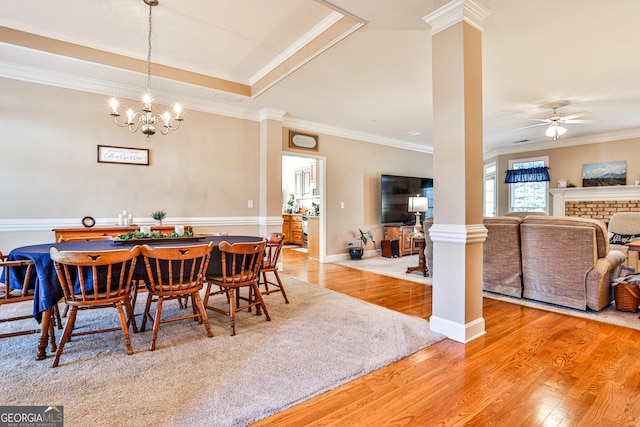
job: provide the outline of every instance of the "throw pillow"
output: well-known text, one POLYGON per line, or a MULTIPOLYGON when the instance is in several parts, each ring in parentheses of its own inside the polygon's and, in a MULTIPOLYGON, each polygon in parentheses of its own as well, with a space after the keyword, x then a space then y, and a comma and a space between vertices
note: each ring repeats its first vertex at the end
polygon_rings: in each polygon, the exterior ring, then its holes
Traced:
POLYGON ((612 235, 610 239, 610 244, 616 244, 623 245, 632 241, 637 238, 640 238, 640 234, 638 235, 630 235, 624 234, 612 233, 612 235))

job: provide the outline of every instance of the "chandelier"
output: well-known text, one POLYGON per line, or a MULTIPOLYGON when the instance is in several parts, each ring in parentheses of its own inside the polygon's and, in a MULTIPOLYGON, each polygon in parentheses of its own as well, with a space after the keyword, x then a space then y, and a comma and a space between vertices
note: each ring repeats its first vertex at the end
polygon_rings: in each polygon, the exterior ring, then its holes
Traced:
POLYGON ((159 132, 164 135, 168 134, 171 130, 177 130, 184 119, 180 116, 181 110, 181 106, 175 103, 174 110, 176 116, 174 117, 166 110, 163 115, 152 112, 152 106, 153 98, 151 92, 151 49, 152 27, 152 7, 158 5, 159 0, 142 0, 149 6, 148 33, 147 77, 147 92, 142 96, 143 108, 139 111, 135 112, 129 108, 127 112, 127 119, 125 123, 121 123, 117 120, 120 115, 118 111, 118 101, 115 97, 110 100, 111 111, 110 115, 114 117, 114 121, 118 126, 127 128, 131 133, 135 133, 139 128, 145 136, 145 140, 149 141, 151 136, 156 133, 156 124, 160 127, 159 132))

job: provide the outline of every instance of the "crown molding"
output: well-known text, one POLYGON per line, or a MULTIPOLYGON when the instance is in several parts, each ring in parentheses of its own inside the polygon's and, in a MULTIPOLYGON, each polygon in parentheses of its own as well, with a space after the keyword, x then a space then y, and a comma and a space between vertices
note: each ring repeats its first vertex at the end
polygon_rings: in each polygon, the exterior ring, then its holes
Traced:
MULTIPOLYGON (((268 119, 282 121, 284 126, 372 143, 383 145, 406 150, 432 154, 432 148, 420 144, 407 142, 356 131, 340 128, 329 125, 287 117, 286 111, 269 108, 256 109, 235 105, 231 105, 208 99, 181 96, 180 101, 185 109, 197 111, 229 117, 257 121, 268 119)), ((140 93, 140 87, 113 83, 102 80, 92 78, 0 61, 0 77, 80 91, 108 96, 118 93, 120 98, 137 99, 140 93)), ((175 102, 175 95, 154 89, 154 98, 157 103, 169 105, 175 102)))
POLYGON ((551 140, 525 144, 520 144, 516 146, 498 148, 484 153, 484 159, 492 158, 500 155, 504 155, 542 150, 548 150, 552 149, 592 144, 616 141, 629 139, 640 138, 640 128, 636 128, 608 133, 571 138, 561 138, 555 141, 551 140))
POLYGON ((482 24, 490 13, 489 9, 476 0, 454 0, 430 13, 423 17, 424 21, 431 26, 431 34, 432 36, 443 30, 463 21, 468 23, 476 28, 480 31, 483 31, 482 24))
POLYGON ((421 144, 413 143, 409 143, 404 141, 381 137, 376 135, 341 128, 303 120, 290 117, 285 117, 283 126, 318 133, 342 137, 355 140, 398 148, 411 151, 415 151, 429 154, 433 154, 432 148, 421 144))

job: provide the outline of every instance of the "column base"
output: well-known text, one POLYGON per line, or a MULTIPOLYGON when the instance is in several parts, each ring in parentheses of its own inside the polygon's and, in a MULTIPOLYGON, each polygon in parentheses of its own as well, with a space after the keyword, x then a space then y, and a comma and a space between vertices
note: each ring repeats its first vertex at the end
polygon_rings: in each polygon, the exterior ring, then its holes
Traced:
POLYGON ((466 324, 461 324, 439 317, 432 315, 429 320, 430 324, 430 328, 433 332, 437 332, 445 335, 449 338, 462 343, 467 343, 486 334, 485 327, 485 321, 483 317, 474 320, 466 324))

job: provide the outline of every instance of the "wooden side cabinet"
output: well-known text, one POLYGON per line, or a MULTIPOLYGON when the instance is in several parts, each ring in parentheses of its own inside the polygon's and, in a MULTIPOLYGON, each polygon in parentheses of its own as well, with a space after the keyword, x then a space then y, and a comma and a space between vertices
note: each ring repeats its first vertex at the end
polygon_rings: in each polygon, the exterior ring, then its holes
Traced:
MULTIPOLYGON (((55 242, 59 242, 64 239, 81 239, 87 237, 106 236, 110 236, 114 238, 121 234, 125 234, 131 231, 139 230, 141 226, 137 225, 138 226, 124 226, 102 227, 65 228, 56 228, 52 230, 55 234, 55 242)), ((174 225, 159 226, 151 225, 151 231, 160 231, 166 234, 170 233, 176 229, 174 225)))
MULTIPOLYGON (((412 248, 412 240, 409 234, 413 231, 414 227, 412 226, 384 226, 385 236, 385 240, 398 240, 399 252, 399 256, 408 255, 413 253, 417 253, 417 250, 412 248)), ((417 245, 415 245, 417 249, 417 245)))

